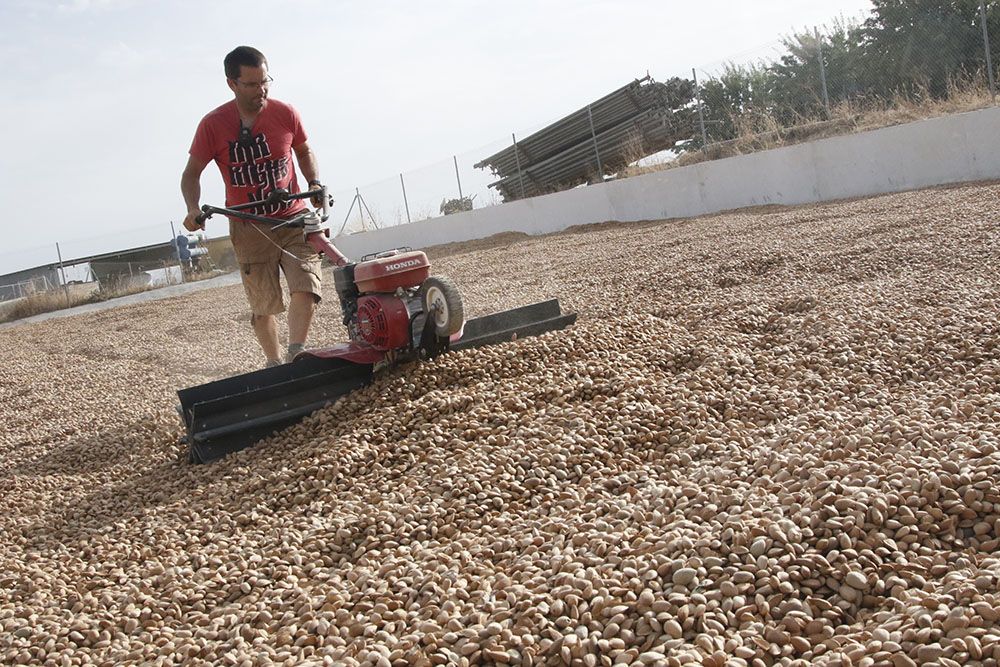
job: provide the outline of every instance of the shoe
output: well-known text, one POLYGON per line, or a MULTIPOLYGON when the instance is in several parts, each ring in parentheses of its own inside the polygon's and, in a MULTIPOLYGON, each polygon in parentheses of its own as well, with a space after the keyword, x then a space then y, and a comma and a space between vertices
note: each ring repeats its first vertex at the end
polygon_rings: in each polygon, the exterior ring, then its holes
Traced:
POLYGON ((296 355, 303 351, 305 345, 299 344, 289 344, 288 349, 285 360, 286 363, 290 363, 295 359, 296 355))

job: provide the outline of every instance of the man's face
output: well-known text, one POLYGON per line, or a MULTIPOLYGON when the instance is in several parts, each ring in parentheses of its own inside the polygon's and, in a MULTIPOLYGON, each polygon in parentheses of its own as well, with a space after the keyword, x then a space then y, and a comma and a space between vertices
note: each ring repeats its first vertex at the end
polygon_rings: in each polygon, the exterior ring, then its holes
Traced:
POLYGON ((227 79, 228 85, 234 93, 238 103, 241 107, 255 111, 259 111, 265 106, 269 88, 269 77, 266 64, 259 67, 240 66, 240 76, 236 79, 227 79))

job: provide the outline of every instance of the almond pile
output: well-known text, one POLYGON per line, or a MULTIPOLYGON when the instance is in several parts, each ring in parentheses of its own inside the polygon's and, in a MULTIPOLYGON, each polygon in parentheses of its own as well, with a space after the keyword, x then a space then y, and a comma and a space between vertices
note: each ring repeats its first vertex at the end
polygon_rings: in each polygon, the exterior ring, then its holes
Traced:
MULTIPOLYGON (((203 467, 188 464, 174 390, 261 366, 240 285, 0 331, 5 358, 0 370, 0 664, 61 665, 726 665, 998 665, 1000 647, 1000 185, 976 185, 806 207, 747 210, 688 220, 591 226, 545 237, 506 235, 491 242, 429 250, 436 269, 461 287, 469 317, 554 297, 581 319, 569 330, 403 366, 248 450, 203 467)), ((330 280, 310 343, 336 342, 344 336, 330 280)))

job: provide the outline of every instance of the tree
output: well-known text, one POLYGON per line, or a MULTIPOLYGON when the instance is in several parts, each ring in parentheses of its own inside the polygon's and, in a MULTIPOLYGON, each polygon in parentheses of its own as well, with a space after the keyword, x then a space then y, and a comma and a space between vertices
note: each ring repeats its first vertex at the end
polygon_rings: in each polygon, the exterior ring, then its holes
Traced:
POLYGON ((816 33, 797 33, 782 41, 788 52, 770 67, 775 79, 774 101, 775 115, 782 124, 787 125, 803 118, 821 117, 824 113, 822 75, 819 58, 822 51, 828 97, 831 105, 862 93, 866 84, 862 75, 864 52, 862 29, 859 24, 837 20, 828 34, 817 37, 816 33))
POLYGON ((702 106, 709 141, 721 141, 734 138, 738 133, 737 118, 753 115, 765 115, 771 112, 772 102, 773 76, 765 64, 736 65, 728 63, 723 66, 723 72, 719 77, 707 79, 701 86, 702 106))
MULTIPOLYGON (((699 87, 709 142, 736 138, 742 126, 759 127, 768 123, 789 126, 824 116, 822 79, 819 59, 821 50, 830 106, 856 99, 887 99, 899 94, 914 96, 926 91, 935 98, 946 97, 954 80, 983 74, 986 62, 978 0, 873 0, 873 13, 862 23, 838 20, 822 35, 808 32, 796 33, 782 40, 785 51, 775 62, 744 65, 727 63, 721 75, 704 80, 699 87)), ((993 62, 1000 63, 1000 0, 992 0, 986 4, 993 62)), ((700 145, 700 135, 693 145, 700 145)))
MULTIPOLYGON (((873 0, 873 13, 865 22, 863 30, 865 53, 866 75, 870 81, 870 90, 884 96, 890 96, 897 93, 911 94, 922 86, 935 98, 947 96, 949 80, 958 76, 967 76, 983 70, 985 57, 980 21, 979 0, 873 0)), ((995 44, 1000 36, 1000 8, 996 1, 988 5, 988 23, 995 44)))

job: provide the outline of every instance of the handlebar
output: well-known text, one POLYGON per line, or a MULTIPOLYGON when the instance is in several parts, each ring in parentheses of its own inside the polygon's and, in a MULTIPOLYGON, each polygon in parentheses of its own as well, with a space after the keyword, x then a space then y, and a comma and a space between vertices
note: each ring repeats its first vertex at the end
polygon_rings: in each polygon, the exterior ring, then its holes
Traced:
POLYGON ((329 207, 333 199, 328 196, 326 186, 319 189, 290 195, 286 190, 274 190, 265 201, 248 203, 227 208, 205 205, 201 207, 202 212, 197 219, 199 224, 203 225, 205 221, 214 214, 221 214, 229 216, 268 223, 275 229, 282 227, 306 227, 305 220, 311 220, 310 226, 306 228, 305 239, 317 252, 325 256, 334 266, 344 266, 351 261, 328 240, 329 230, 315 224, 315 213, 308 209, 289 219, 275 218, 244 212, 249 209, 264 205, 292 200, 309 198, 319 196, 322 202, 320 220, 325 223, 329 216, 329 207))
POLYGON ((213 214, 221 214, 229 216, 273 224, 277 227, 301 227, 308 214, 302 213, 288 220, 247 213, 245 211, 263 206, 296 200, 309 199, 317 196, 321 198, 320 219, 324 222, 329 218, 329 209, 331 197, 327 193, 327 186, 322 186, 320 190, 313 190, 292 194, 283 189, 277 189, 271 192, 266 199, 258 202, 250 202, 229 207, 218 207, 204 204, 201 208, 202 212, 195 220, 201 227, 213 214))

